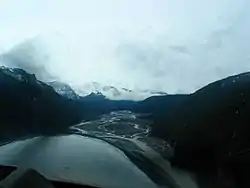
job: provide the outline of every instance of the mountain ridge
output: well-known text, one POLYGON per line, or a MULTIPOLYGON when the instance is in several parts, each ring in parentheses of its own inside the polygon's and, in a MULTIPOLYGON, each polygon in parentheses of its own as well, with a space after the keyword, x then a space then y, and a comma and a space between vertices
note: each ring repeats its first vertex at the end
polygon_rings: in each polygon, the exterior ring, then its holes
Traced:
POLYGON ((72 100, 64 97, 55 92, 53 88, 46 84, 36 79, 35 74, 30 74, 21 69, 1 67, 0 70, 0 86, 1 90, 0 95, 0 105, 1 109, 0 120, 1 126, 0 137, 1 139, 30 134, 46 134, 59 132, 65 129, 69 126, 82 120, 81 106, 72 100), (72 112, 71 116, 67 115, 72 112))
POLYGON ((105 96, 106 96, 106 98, 113 100, 128 100, 141 101, 153 95, 167 95, 167 93, 163 92, 160 91, 160 92, 148 90, 133 90, 122 87, 118 87, 107 85, 102 84, 97 82, 90 82, 92 83, 87 83, 81 86, 72 86, 73 90, 80 96, 84 96, 83 97, 90 94, 91 93, 96 93, 96 94, 100 93, 105 96))

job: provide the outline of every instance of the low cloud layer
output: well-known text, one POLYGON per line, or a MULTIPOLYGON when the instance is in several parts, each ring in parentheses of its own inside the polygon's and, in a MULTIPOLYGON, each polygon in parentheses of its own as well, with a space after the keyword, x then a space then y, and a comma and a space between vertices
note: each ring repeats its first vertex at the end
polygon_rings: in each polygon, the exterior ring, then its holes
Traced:
POLYGON ((2 55, 2 62, 10 66, 19 67, 36 74, 41 80, 56 79, 80 87, 86 83, 95 81, 103 84, 135 89, 147 89, 164 91, 168 93, 189 93, 215 80, 234 74, 250 71, 250 57, 248 50, 250 46, 250 25, 250 14, 248 10, 250 4, 247 0, 209 1, 191 0, 163 1, 159 0, 117 1, 108 0, 104 1, 95 0, 90 2, 77 0, 71 1, 49 1, 27 0, 27 7, 20 8, 18 1, 0 2, 0 23, 1 28, 0 41, 0 51, 2 55), (13 10, 11 14, 9 10, 13 10))
POLYGON ((28 40, 22 43, 15 46, 8 51, 1 54, 1 63, 2 65, 14 68, 21 68, 27 71, 28 72, 36 75, 38 79, 46 81, 51 79, 54 77, 48 72, 47 68, 49 60, 49 54, 46 54, 44 48, 35 40, 37 39, 31 39, 33 40, 28 40))

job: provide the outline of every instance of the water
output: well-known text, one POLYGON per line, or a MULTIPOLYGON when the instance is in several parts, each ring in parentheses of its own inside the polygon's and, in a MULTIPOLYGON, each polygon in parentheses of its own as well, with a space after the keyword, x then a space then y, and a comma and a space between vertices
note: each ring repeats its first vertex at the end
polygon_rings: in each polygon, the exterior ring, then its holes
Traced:
MULTIPOLYGON (((100 118, 93 121, 83 122, 70 128, 75 133, 96 137, 111 142, 113 141, 114 143, 119 142, 126 140, 132 142, 136 141, 140 141, 144 143, 148 146, 152 148, 166 158, 171 157, 173 153, 172 149, 167 142, 161 139, 155 138, 149 136, 150 130, 150 125, 153 123, 148 120, 142 119, 143 114, 138 114, 128 111, 117 111, 101 116, 100 118)), ((124 149, 128 149, 126 144, 124 149)))
POLYGON ((115 112, 111 112, 110 114, 106 114, 100 117, 100 118, 93 121, 83 122, 79 124, 72 127, 73 130, 77 130, 80 132, 84 131, 82 132, 89 134, 89 135, 100 136, 112 136, 110 135, 130 138, 139 137, 143 137, 147 136, 150 130, 150 126, 149 126, 151 122, 137 118, 137 114, 135 114, 129 111, 117 111, 115 112))

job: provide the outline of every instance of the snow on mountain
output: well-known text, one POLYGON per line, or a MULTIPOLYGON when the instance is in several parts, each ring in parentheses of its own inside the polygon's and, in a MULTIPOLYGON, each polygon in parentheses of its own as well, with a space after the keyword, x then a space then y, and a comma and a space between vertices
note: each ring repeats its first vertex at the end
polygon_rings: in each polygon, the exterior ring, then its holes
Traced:
POLYGON ((103 85, 101 83, 95 82, 87 83, 80 86, 70 86, 64 83, 63 83, 55 81, 53 82, 48 82, 47 84, 53 87, 55 91, 61 95, 65 96, 72 99, 77 99, 81 96, 82 97, 90 95, 99 95, 107 98, 113 100, 129 100, 138 101, 143 100, 151 96, 167 95, 167 93, 147 90, 132 90, 120 87, 121 88, 118 87, 103 85))
POLYGON ((114 100, 132 100, 136 101, 143 100, 151 96, 163 95, 167 95, 167 93, 163 92, 159 92, 147 90, 132 90, 120 87, 118 87, 103 85, 101 83, 95 82, 90 82, 92 83, 87 83, 83 85, 79 86, 72 86, 72 87, 78 95, 83 96, 85 96, 91 94, 91 93, 100 94, 100 93, 106 97, 106 98, 114 100))
POLYGON ((7 75, 12 77, 22 82, 27 82, 32 83, 36 85, 38 85, 42 87, 45 85, 45 84, 38 80, 37 79, 35 75, 34 74, 30 74, 23 70, 24 69, 14 68, 9 68, 4 66, 0 66, 0 71, 7 75))
POLYGON ((55 81, 51 82, 47 82, 47 84, 54 88, 55 91, 59 94, 68 98, 73 99, 78 99, 79 97, 73 89, 68 85, 67 84, 55 81))

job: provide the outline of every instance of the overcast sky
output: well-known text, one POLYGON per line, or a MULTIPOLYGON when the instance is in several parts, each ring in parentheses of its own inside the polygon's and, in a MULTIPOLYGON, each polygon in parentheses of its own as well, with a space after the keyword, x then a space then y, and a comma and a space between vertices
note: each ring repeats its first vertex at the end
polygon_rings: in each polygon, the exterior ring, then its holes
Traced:
POLYGON ((138 88, 164 91, 168 93, 184 93, 191 92, 215 80, 234 74, 250 70, 250 14, 248 10, 250 6, 250 0, 52 0, 0 0, 0 51, 2 55, 2 60, 9 65, 21 67, 29 71, 36 73, 39 78, 43 79, 54 78, 75 85, 79 85, 89 82, 94 81, 109 85, 126 87, 130 89, 138 88))

